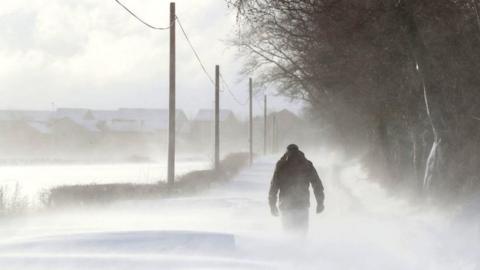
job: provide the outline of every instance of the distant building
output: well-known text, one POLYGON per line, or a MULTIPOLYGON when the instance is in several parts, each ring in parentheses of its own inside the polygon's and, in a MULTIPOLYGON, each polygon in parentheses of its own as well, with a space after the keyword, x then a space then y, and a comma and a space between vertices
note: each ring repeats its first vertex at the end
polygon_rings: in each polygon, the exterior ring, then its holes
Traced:
POLYGON ((267 149, 272 152, 282 151, 288 144, 292 143, 296 143, 300 145, 305 141, 304 136, 305 138, 305 124, 303 120, 298 116, 294 113, 286 109, 280 111, 271 113, 267 117, 267 125, 268 129, 267 134, 267 149))
POLYGON ((15 156, 21 153, 28 153, 29 155, 33 155, 43 146, 47 145, 51 136, 52 132, 49 121, 52 112, 44 111, 30 111, 8 110, 2 110, 0 113, 0 146, 2 150, 0 155, 5 156, 15 156))
MULTIPOLYGON (((277 112, 272 112, 267 115, 267 152, 278 152, 291 143, 296 143, 301 145, 305 141, 304 137, 306 137, 305 130, 307 130, 304 121, 294 113, 286 109, 284 109, 277 112)), ((264 144, 264 115, 256 115, 253 120, 253 139, 254 151, 263 152, 264 144)), ((248 122, 244 124, 248 127, 248 122)))
POLYGON ((31 132, 37 132, 41 134, 49 134, 52 132, 50 126, 50 120, 51 122, 53 112, 49 111, 17 110, 0 110, 0 126, 4 129, 9 126, 11 127, 15 126, 18 127, 22 126, 27 129, 31 132))
MULTIPOLYGON (((191 132, 201 136, 210 136, 214 129, 215 111, 210 109, 201 109, 197 114, 192 123, 191 132)), ((219 110, 219 121, 222 129, 228 129, 233 127, 238 126, 239 121, 231 110, 219 110)))
MULTIPOLYGON (((214 136, 214 129, 215 111, 210 109, 201 109, 197 114, 192 122, 190 132, 190 139, 200 148, 211 148, 213 144, 214 136)), ((236 137, 239 131, 242 128, 240 122, 235 115, 231 110, 221 109, 219 113, 221 144, 226 146, 228 144, 225 142, 231 142, 232 138, 236 137)))
MULTIPOLYGON (((93 110, 85 108, 59 108, 54 111, 0 110, 0 149, 2 149, 0 156, 10 153, 22 152, 28 155, 35 152, 39 154, 48 152, 53 155, 57 153, 69 153, 73 155, 83 152, 101 152, 105 149, 111 148, 130 153, 147 153, 153 149, 157 151, 163 151, 167 141, 169 122, 169 111, 164 109, 122 108, 115 110, 93 110)), ((181 110, 176 110, 176 131, 179 144, 184 141, 190 126, 185 113, 181 110)))
MULTIPOLYGON (((60 158, 64 157, 71 157, 84 155, 83 158, 104 155, 104 153, 122 153, 127 156, 138 155, 149 155, 154 152, 163 153, 166 148, 169 125, 169 111, 165 109, 121 108, 117 110, 94 110, 86 108, 59 108, 54 111, 0 110, 0 157, 12 157, 16 155, 60 158)), ((176 120, 177 144, 188 150, 186 139, 191 124, 182 110, 176 110, 176 120)))
POLYGON ((283 109, 283 110, 269 114, 267 117, 269 121, 273 121, 274 117, 278 123, 282 123, 280 125, 283 130, 287 130, 298 124, 302 122, 301 118, 300 118, 294 113, 286 109, 283 109))
POLYGON ((47 122, 51 119, 53 112, 51 111, 28 110, 27 110, 0 110, 0 121, 20 121, 43 122, 47 122))
MULTIPOLYGON (((111 119, 110 123, 106 126, 113 131, 132 131, 144 133, 156 133, 167 132, 169 127, 169 113, 168 109, 140 109, 120 108, 117 117, 111 119)), ((181 110, 176 110, 176 131, 181 132, 185 129, 188 123, 188 120, 185 113, 181 110)))
POLYGON ((54 113, 52 118, 52 122, 56 125, 60 124, 64 124, 67 122, 71 122, 66 125, 77 125, 82 128, 89 132, 97 133, 102 131, 99 126, 99 120, 94 118, 92 111, 88 109, 76 108, 58 108, 54 113))
MULTIPOLYGON (((145 109, 139 108, 133 109, 127 108, 123 108, 114 111, 104 110, 96 110, 69 108, 59 108, 55 113, 53 118, 57 121, 61 119, 67 119, 91 132, 143 133, 150 133, 148 134, 163 133, 168 131, 168 110, 164 109, 145 109)), ((178 132, 187 124, 188 120, 184 112, 177 109, 176 116, 176 128, 178 132)))
MULTIPOLYGON (((211 109, 200 109, 193 121, 196 123, 213 123, 215 119, 215 111, 211 109)), ((219 112, 219 121, 224 123, 229 122, 238 122, 238 120, 235 116, 233 112, 231 110, 221 109, 219 112)))

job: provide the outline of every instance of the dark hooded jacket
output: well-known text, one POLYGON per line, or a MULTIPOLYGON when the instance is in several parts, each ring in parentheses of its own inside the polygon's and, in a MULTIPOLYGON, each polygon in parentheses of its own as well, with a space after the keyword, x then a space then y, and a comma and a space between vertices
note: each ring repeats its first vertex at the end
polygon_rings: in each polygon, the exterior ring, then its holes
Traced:
POLYGON ((324 197, 324 189, 321 181, 312 163, 308 160, 307 160, 302 152, 298 150, 289 151, 277 162, 275 171, 271 183, 269 194, 269 201, 270 207, 276 207, 277 199, 277 195, 279 192, 280 209, 285 210, 307 208, 310 206, 310 196, 309 187, 311 183, 318 205, 323 205, 324 197))

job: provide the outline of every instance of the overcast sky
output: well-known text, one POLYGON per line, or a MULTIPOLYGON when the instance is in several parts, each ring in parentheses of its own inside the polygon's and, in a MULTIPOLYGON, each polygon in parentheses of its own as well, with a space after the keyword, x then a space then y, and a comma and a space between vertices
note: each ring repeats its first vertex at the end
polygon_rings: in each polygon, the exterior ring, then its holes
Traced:
MULTIPOLYGON (((166 108, 168 104, 168 31, 151 30, 138 22, 112 0, 3 0, 0 12, 0 86, 1 92, 0 109, 51 109, 57 107, 83 107, 97 109, 114 109, 120 107, 166 108)), ((227 41, 235 36, 235 13, 226 6, 225 0, 177 0, 177 14, 212 77, 215 63, 221 65, 221 71, 236 96, 243 101, 247 99, 247 81, 242 81, 238 74, 242 64, 238 58, 236 49, 229 46, 227 41)), ((177 26, 177 106, 192 116, 199 108, 213 108, 213 88, 194 57, 177 26)), ((123 3, 146 21, 156 26, 167 26, 169 18, 169 0, 123 0, 123 3)), ((238 105, 225 91, 221 95, 221 108, 229 108, 242 115, 247 112, 247 107, 238 105)), ((289 108, 298 111, 300 106, 278 97, 271 97, 271 110, 289 108)), ((255 102, 255 113, 261 113, 260 102, 255 102)), ((260 92, 257 100, 262 100, 260 92)))

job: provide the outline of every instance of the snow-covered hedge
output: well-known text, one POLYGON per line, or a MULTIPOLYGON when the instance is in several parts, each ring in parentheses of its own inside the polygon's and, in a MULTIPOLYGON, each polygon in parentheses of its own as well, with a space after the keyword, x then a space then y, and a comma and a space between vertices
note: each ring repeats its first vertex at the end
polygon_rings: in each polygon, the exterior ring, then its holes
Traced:
POLYGON ((164 181, 160 181, 154 184, 137 184, 133 183, 101 184, 77 185, 56 187, 50 190, 41 197, 46 206, 66 206, 70 205, 79 206, 91 204, 107 203, 120 200, 143 199, 148 199, 162 197, 180 196, 197 192, 207 189, 212 183, 226 181, 230 179, 243 168, 248 164, 249 157, 248 153, 237 153, 229 155, 220 162, 220 170, 204 170, 191 172, 177 178, 174 185, 170 186, 164 181))

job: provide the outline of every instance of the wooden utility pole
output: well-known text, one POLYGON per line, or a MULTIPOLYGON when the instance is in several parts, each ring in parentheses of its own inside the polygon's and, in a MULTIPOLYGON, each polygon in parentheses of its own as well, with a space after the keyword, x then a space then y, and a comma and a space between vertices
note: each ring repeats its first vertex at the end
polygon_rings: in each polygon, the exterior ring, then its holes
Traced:
POLYGON ((276 114, 273 114, 272 119, 272 151, 273 153, 277 153, 278 149, 278 142, 277 127, 276 114))
POLYGON ((268 154, 267 153, 267 95, 265 95, 264 98, 264 155, 268 154))
POLYGON ((249 149, 250 165, 252 165, 253 161, 253 108, 252 104, 253 98, 253 85, 252 78, 250 78, 249 81, 249 149))
POLYGON ((176 122, 175 124, 176 116, 176 102, 175 97, 176 93, 176 63, 175 24, 176 20, 175 7, 175 3, 171 2, 170 5, 170 49, 169 82, 169 124, 168 147, 168 157, 167 180, 169 185, 173 185, 175 176, 175 134, 176 122))
POLYGON ((219 122, 219 115, 220 111, 219 106, 219 99, 220 95, 219 94, 220 90, 219 83, 220 73, 220 69, 219 65, 216 65, 215 68, 215 139, 214 168, 217 172, 219 170, 220 148, 220 141, 219 137, 220 133, 219 122))

